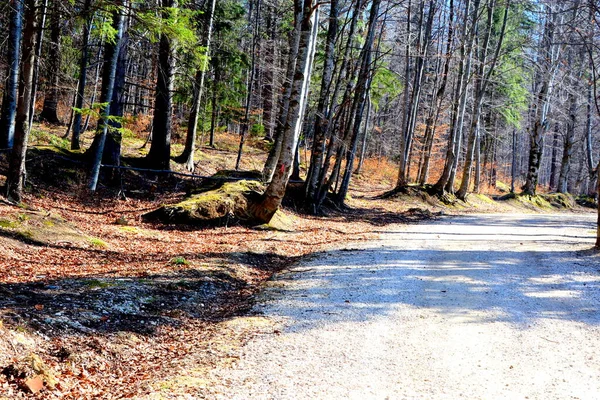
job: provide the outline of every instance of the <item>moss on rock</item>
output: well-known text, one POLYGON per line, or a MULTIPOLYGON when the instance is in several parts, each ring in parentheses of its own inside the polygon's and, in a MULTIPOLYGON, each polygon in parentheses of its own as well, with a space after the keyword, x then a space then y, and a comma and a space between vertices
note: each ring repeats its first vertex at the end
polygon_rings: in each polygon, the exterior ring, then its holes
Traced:
POLYGON ((60 216, 44 211, 26 211, 20 210, 18 212, 7 214, 0 216, 0 235, 12 237, 22 241, 40 245, 81 244, 79 245, 90 246, 90 237, 76 229, 77 228, 60 216))
POLYGON ((165 223, 171 223, 197 225, 218 225, 234 221, 249 221, 248 208, 250 196, 264 190, 263 184, 257 181, 241 180, 233 182, 225 182, 215 188, 192 195, 180 203, 169 205, 165 205, 141 217, 148 221, 159 221, 165 223))

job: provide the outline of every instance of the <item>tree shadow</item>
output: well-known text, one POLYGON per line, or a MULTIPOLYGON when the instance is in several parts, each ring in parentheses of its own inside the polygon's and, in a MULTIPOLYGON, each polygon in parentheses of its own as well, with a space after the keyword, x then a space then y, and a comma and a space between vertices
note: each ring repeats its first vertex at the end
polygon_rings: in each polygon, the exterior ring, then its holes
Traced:
POLYGON ((325 253, 289 272, 278 275, 270 289, 265 292, 262 305, 254 310, 286 320, 291 331, 306 330, 340 322, 363 322, 381 318, 397 318, 402 309, 422 309, 447 318, 457 318, 466 323, 503 322, 525 329, 540 320, 563 320, 596 326, 600 325, 600 260, 595 253, 588 250, 566 251, 572 244, 593 243, 594 237, 580 234, 594 224, 590 221, 566 221, 562 224, 559 216, 536 216, 522 218, 512 235, 498 231, 499 226, 514 226, 514 222, 494 220, 494 216, 474 217, 467 216, 445 221, 446 224, 486 226, 486 230, 478 233, 463 233, 459 228, 452 232, 445 231, 436 224, 422 230, 402 227, 386 236, 391 239, 397 234, 401 235, 397 239, 376 243, 375 246, 325 253), (544 227, 557 228, 555 233, 539 233, 526 227, 540 227, 540 217, 544 227), (577 230, 562 231, 567 226, 577 230))
POLYGON ((193 268, 187 265, 173 266, 171 273, 124 276, 94 275, 83 277, 71 277, 33 282, 0 284, 0 317, 5 324, 16 329, 33 330, 50 338, 77 335, 91 335, 122 332, 129 332, 145 335, 154 335, 163 326, 180 327, 191 319, 208 322, 222 321, 244 313, 251 308, 253 295, 259 289, 242 277, 236 276, 236 269, 226 265, 234 262, 243 263, 259 273, 271 274, 294 262, 294 258, 283 257, 276 254, 230 253, 208 253, 203 255, 208 258, 224 260, 222 265, 193 268))

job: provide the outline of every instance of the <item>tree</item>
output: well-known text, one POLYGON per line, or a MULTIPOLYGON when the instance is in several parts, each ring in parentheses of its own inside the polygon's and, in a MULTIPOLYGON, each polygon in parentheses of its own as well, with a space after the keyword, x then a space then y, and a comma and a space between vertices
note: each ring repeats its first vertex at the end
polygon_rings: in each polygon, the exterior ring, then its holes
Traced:
POLYGON ((101 124, 99 124, 95 140, 96 144, 92 146, 93 151, 92 154, 93 158, 91 172, 88 187, 91 192, 96 191, 102 160, 105 145, 110 125, 110 115, 118 64, 119 54, 124 27, 124 9, 127 5, 127 0, 116 0, 117 9, 112 16, 112 23, 115 34, 113 39, 106 42, 105 49, 105 61, 103 73, 103 81, 101 97, 101 124))
POLYGON ((194 171, 194 151, 196 144, 197 131, 200 112, 200 107, 204 89, 204 83, 208 65, 213 27, 215 10, 216 4, 216 0, 211 0, 207 18, 208 22, 205 35, 205 39, 203 43, 204 53, 204 58, 201 65, 196 73, 193 91, 193 101, 188 123, 185 147, 181 155, 175 158, 175 161, 184 164, 187 170, 194 171))
POLYGON ((89 44, 91 32, 93 17, 91 10, 91 4, 92 0, 85 0, 81 14, 84 20, 83 42, 81 50, 81 55, 79 63, 79 77, 77 89, 75 107, 77 111, 75 112, 72 129, 71 149, 75 150, 80 149, 80 138, 82 118, 82 112, 78 111, 83 109, 85 93, 85 89, 87 81, 87 75, 89 52, 89 44))
POLYGON ((525 184, 523 188, 523 193, 529 195, 535 195, 539 178, 539 170, 544 148, 544 134, 549 124, 548 115, 550 104, 550 98, 554 84, 554 80, 558 69, 558 63, 560 52, 559 46, 554 42, 554 38, 558 21, 560 14, 552 5, 545 5, 545 17, 544 28, 540 45, 541 53, 539 57, 537 76, 535 85, 538 89, 532 107, 532 125, 530 128, 530 143, 529 160, 527 176, 525 184))
POLYGON ((26 168, 25 164, 29 131, 29 122, 30 102, 32 94, 33 77, 34 73, 35 53, 36 36, 38 20, 37 8, 38 0, 26 0, 24 5, 25 11, 25 26, 22 33, 22 54, 21 69, 20 73, 21 77, 19 88, 19 96, 15 121, 15 127, 14 144, 9 159, 9 167, 6 184, 6 195, 9 200, 16 202, 20 202, 22 198, 24 181, 26 174, 26 168))
POLYGON ((467 152, 464 165, 462 181, 459 189, 457 193, 457 197, 463 200, 466 198, 470 183, 475 146, 478 141, 479 128, 482 111, 483 102, 487 87, 496 65, 498 61, 504 38, 510 6, 510 0, 506 1, 502 26, 497 38, 497 44, 489 67, 487 67, 487 52, 493 28, 493 20, 495 4, 495 0, 491 0, 488 4, 488 15, 486 23, 487 29, 483 41, 475 85, 475 96, 471 121, 471 125, 468 138, 467 152))
POLYGON ((40 120, 53 124, 60 124, 57 111, 59 97, 60 93, 59 88, 59 83, 61 63, 61 2, 57 0, 52 0, 52 9, 50 21, 50 39, 48 56, 47 81, 49 87, 46 88, 44 102, 42 111, 40 115, 40 120))
POLYGON ((19 67, 22 29, 23 5, 21 0, 11 0, 10 4, 11 8, 10 19, 9 48, 7 59, 9 68, 8 79, 5 86, 4 94, 0 119, 0 149, 5 149, 12 148, 14 137, 14 129, 15 117, 17 109, 17 97, 19 82, 19 67))
MULTIPOLYGON (((156 84, 152 133, 152 142, 149 153, 146 158, 147 164, 153 168, 166 170, 170 170, 170 152, 171 146, 173 95, 174 85, 175 61, 175 39, 169 36, 167 32, 164 31, 160 33, 159 45, 158 76, 156 84)), ((163 21, 172 21, 176 19, 177 9, 177 0, 161 0, 161 9, 160 11, 163 21)))
POLYGON ((304 94, 302 89, 306 89, 305 80, 310 78, 305 74, 310 68, 309 62, 310 48, 312 41, 314 17, 312 0, 294 0, 295 21, 300 21, 300 26, 296 25, 293 34, 297 39, 298 46, 297 55, 291 87, 288 112, 281 140, 281 150, 273 178, 267 187, 259 202, 252 207, 252 216, 260 221, 268 222, 280 206, 286 191, 288 181, 292 171, 293 162, 299 135, 298 125, 302 119, 302 113, 304 94))

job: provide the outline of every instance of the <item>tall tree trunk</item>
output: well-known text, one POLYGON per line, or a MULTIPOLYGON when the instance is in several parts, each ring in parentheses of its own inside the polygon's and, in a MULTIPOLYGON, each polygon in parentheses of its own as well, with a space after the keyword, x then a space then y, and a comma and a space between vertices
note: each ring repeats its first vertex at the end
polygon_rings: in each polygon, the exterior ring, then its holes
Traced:
POLYGON ((13 147, 15 128, 15 119, 17 111, 19 80, 19 72, 21 43, 23 10, 23 5, 21 0, 10 0, 10 6, 11 10, 10 17, 9 38, 7 59, 8 65, 8 79, 4 87, 4 93, 2 105, 2 111, 0 119, 0 149, 8 149, 13 147))
POLYGON ((58 115, 58 103, 60 95, 59 82, 60 77, 61 59, 61 1, 57 0, 52 0, 52 11, 50 21, 50 47, 48 55, 48 75, 47 79, 48 87, 46 87, 44 102, 42 111, 40 115, 40 120, 53 124, 61 124, 58 115))
POLYGON ((486 69, 488 47, 493 27, 493 19, 495 7, 495 0, 491 0, 488 4, 488 15, 486 23, 487 29, 484 39, 483 46, 481 50, 480 65, 475 86, 475 92, 474 111, 472 117, 472 122, 468 137, 467 150, 461 184, 457 194, 458 198, 465 200, 470 184, 472 167, 476 143, 480 139, 478 138, 480 118, 487 86, 497 63, 502 45, 506 28, 510 4, 510 0, 506 0, 503 21, 491 65, 486 69))
POLYGON ((283 133, 287 124, 291 97, 292 85, 294 78, 295 67, 299 56, 300 33, 302 21, 302 1, 294 0, 294 29, 289 40, 289 51, 284 81, 282 91, 282 95, 278 107, 279 112, 276 118, 275 134, 274 137, 275 141, 269 153, 263 169, 263 181, 267 182, 271 182, 282 150, 283 133))
MULTIPOLYGON (((146 159, 149 166, 157 169, 166 170, 170 170, 170 155, 171 143, 173 103, 172 98, 174 82, 175 62, 175 45, 174 40, 163 33, 160 37, 159 49, 158 72, 156 87, 152 134, 152 141, 150 149, 146 159)), ((177 7, 177 0, 161 0, 162 12, 162 17, 166 20, 169 16, 165 8, 177 7)))
MULTIPOLYGON (((117 65, 115 75, 112 97, 110 107, 110 115, 113 117, 122 118, 124 114, 126 69, 127 61, 127 53, 129 34, 124 30, 119 46, 117 65)), ((120 166, 122 134, 122 124, 118 118, 109 122, 110 127, 107 133, 105 147, 102 159, 103 163, 116 166, 120 166)), ((120 170, 112 169, 112 182, 115 183, 119 182, 120 170)), ((110 63, 110 59, 105 62, 110 63)))
POLYGON ((558 48, 554 41, 555 29, 559 13, 552 10, 549 4, 542 41, 542 60, 541 62, 543 70, 540 80, 540 88, 535 97, 533 105, 533 117, 532 126, 530 132, 530 146, 528 166, 526 181, 522 193, 535 196, 539 177, 539 170, 543 153, 544 145, 544 137, 548 123, 547 119, 554 78, 557 70, 558 52, 558 48))
POLYGON ((303 91, 305 79, 310 78, 304 75, 309 69, 308 63, 309 59, 312 28, 313 22, 313 15, 312 0, 295 0, 295 10, 300 11, 296 18, 302 22, 300 28, 295 34, 299 36, 298 56, 294 69, 291 94, 289 104, 288 114, 283 132, 281 152, 273 177, 259 203, 253 206, 252 214, 259 221, 268 222, 280 206, 283 199, 289 178, 292 171, 294 154, 298 141, 296 126, 302 118, 301 111, 303 107, 302 101, 304 97, 303 91))
POLYGON ((568 183, 571 166, 571 161, 573 153, 575 140, 575 130, 577 117, 577 113, 579 105, 577 96, 572 92, 568 96, 570 105, 569 110, 569 118, 566 125, 565 134, 563 145, 563 152, 557 190, 560 193, 568 193, 568 183))
POLYGON ((556 122, 554 132, 552 146, 550 166, 550 171, 549 190, 556 190, 557 186, 558 178, 557 174, 558 170, 557 166, 558 162, 559 138, 560 134, 559 129, 560 126, 558 122, 556 122))
POLYGON ((91 0, 85 0, 82 12, 84 20, 83 44, 82 45, 81 56, 79 64, 79 81, 77 90, 75 107, 76 111, 74 116, 73 125, 73 132, 71 140, 71 149, 74 150, 80 149, 80 140, 82 116, 81 109, 82 111, 85 95, 85 90, 87 79, 87 70, 89 54, 89 42, 91 30, 91 26, 93 18, 93 14, 90 12, 91 0))
POLYGON ((274 130, 274 92, 275 84, 276 52, 277 50, 276 45, 277 25, 274 20, 274 11, 272 6, 268 6, 266 29, 269 36, 264 47, 264 71, 263 69, 264 81, 261 96, 263 100, 263 123, 265 134, 265 139, 272 141, 274 130))
POLYGON ((512 138, 512 151, 511 174, 511 182, 510 193, 514 193, 515 192, 515 188, 517 169, 517 133, 516 128, 513 129, 512 138))
POLYGON ((209 139, 209 146, 214 149, 215 145, 215 133, 217 126, 217 119, 219 111, 218 100, 218 87, 220 80, 220 73, 219 69, 217 65, 215 65, 214 69, 213 85, 212 89, 211 112, 211 121, 209 139))
MULTIPOLYGON (((94 105, 95 104, 98 90, 98 86, 100 79, 101 67, 100 69, 102 63, 99 61, 101 60, 103 43, 99 42, 99 47, 96 58, 96 68, 95 72, 94 85, 92 93, 89 104, 94 105)), ((81 132, 86 132, 89 126, 91 114, 87 114, 86 118, 82 128, 81 127, 81 132)))
POLYGON ((593 148, 592 129, 592 120, 593 84, 589 82, 587 93, 586 115, 585 136, 585 146, 586 158, 589 182, 590 182, 589 188, 591 193, 594 194, 595 186, 596 172, 594 168, 593 148))
POLYGON ((47 11, 49 0, 42 0, 40 14, 41 15, 37 35, 34 68, 33 85, 30 106, 29 124, 30 130, 33 123, 35 112, 35 107, 39 83, 39 74, 41 59, 42 49, 47 13, 47 11))
MULTIPOLYGON (((475 167, 474 186, 474 190, 473 188, 474 193, 480 193, 481 179, 481 142, 482 140, 480 131, 481 129, 479 126, 475 136, 476 137, 475 152, 475 167)), ((485 164, 484 167, 485 170, 485 164)))
POLYGON ((396 187, 396 189, 400 189, 408 183, 409 177, 407 171, 410 160, 410 154, 412 146, 417 116, 420 104, 420 97, 422 89, 424 73, 434 18, 436 12, 434 0, 430 0, 428 14, 426 23, 424 28, 423 25, 425 4, 424 0, 420 2, 419 36, 417 47, 418 57, 416 61, 414 78, 408 110, 404 111, 408 113, 403 136, 401 153, 403 151, 396 187))
MULTIPOLYGON (((366 101, 370 87, 372 69, 372 55, 379 13, 379 7, 382 0, 373 0, 371 6, 366 39, 361 52, 361 62, 356 85, 354 97, 354 113, 351 117, 350 123, 351 131, 350 144, 346 154, 346 164, 345 169, 340 186, 336 195, 337 205, 343 205, 348 192, 350 180, 352 175, 357 145, 366 101)), ((430 14, 434 11, 430 9, 430 14)))
POLYGON ((439 119, 448 80, 450 63, 452 56, 452 45, 454 38, 454 0, 449 0, 449 6, 448 29, 444 61, 444 65, 442 75, 442 80, 435 96, 434 109, 431 114, 432 118, 428 119, 426 129, 430 131, 426 136, 423 165, 419 179, 419 184, 424 185, 427 183, 434 140, 436 132, 436 127, 439 119))
POLYGON ((240 140, 237 157, 235 165, 235 170, 239 170, 246 138, 249 130, 250 118, 250 111, 252 104, 254 83, 255 79, 257 66, 256 65, 256 57, 259 33, 260 13, 261 0, 255 0, 256 2, 255 21, 253 30, 253 34, 251 55, 250 76, 248 81, 247 94, 244 118, 241 128, 240 135, 240 140))
POLYGON ((372 106, 371 96, 369 94, 367 97, 367 111, 364 123, 363 124, 362 141, 361 148, 358 165, 354 173, 358 175, 361 171, 363 166, 366 155, 368 137, 369 129, 369 124, 371 116, 372 106))
POLYGON ((101 123, 98 127, 96 145, 91 147, 95 150, 92 152, 93 157, 92 166, 88 187, 91 192, 96 191, 103 155, 105 145, 109 127, 109 117, 111 110, 111 105, 113 97, 117 71, 119 55, 124 28, 124 15, 127 4, 127 0, 121 0, 116 2, 119 7, 113 14, 113 27, 117 33, 113 41, 107 41, 105 45, 105 61, 103 75, 103 81, 100 102, 106 105, 101 108, 101 123))
POLYGON ((200 107, 203 94, 205 77, 208 64, 214 19, 214 13, 216 4, 216 0, 211 0, 208 18, 209 22, 205 36, 205 40, 203 44, 206 60, 203 60, 203 64, 196 73, 194 88, 193 104, 188 123, 185 146, 181 155, 175 158, 176 162, 184 164, 188 171, 194 171, 194 152, 196 144, 197 130, 200 111, 200 107))
POLYGON ((29 134, 29 117, 30 103, 32 92, 35 58, 35 48, 38 19, 37 10, 38 0, 24 0, 25 26, 22 33, 22 58, 20 75, 19 94, 15 123, 14 141, 9 160, 9 167, 6 184, 6 194, 9 199, 15 202, 20 202, 22 198, 23 188, 26 172, 26 168, 25 164, 26 158, 27 145, 29 134))
MULTIPOLYGON (((471 54, 474 38, 474 27, 472 27, 470 36, 467 39, 469 16, 471 9, 471 0, 466 0, 464 6, 465 14, 461 28, 461 43, 460 50, 459 69, 455 87, 451 116, 450 132, 446 152, 444 167, 442 174, 432 189, 440 193, 448 189, 453 190, 452 185, 452 177, 456 169, 455 164, 458 158, 457 148, 459 148, 463 117, 465 108, 468 83, 468 77, 470 74, 471 54)), ((479 1, 475 0, 475 10, 474 14, 477 15, 479 1)))

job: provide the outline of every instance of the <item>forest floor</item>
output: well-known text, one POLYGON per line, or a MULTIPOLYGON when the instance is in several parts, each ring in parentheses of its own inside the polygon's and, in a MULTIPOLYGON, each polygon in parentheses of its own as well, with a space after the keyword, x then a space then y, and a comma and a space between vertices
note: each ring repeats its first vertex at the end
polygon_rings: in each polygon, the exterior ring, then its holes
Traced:
MULTIPOLYGON (((118 192, 105 187, 92 197, 83 189, 86 172, 51 129, 36 129, 28 162, 29 184, 23 205, 0 204, 0 398, 177 398, 211 385, 208 372, 217 366, 228 365, 237 359, 237 350, 255 334, 245 321, 243 330, 237 325, 238 317, 247 313, 267 281, 276 273, 306 259, 346 243, 374 241, 384 226, 424 221, 442 214, 473 212, 546 212, 550 209, 517 201, 497 203, 484 196, 473 196, 468 204, 446 205, 420 192, 385 199, 376 198, 392 186, 380 176, 374 179, 372 174, 382 169, 377 160, 354 182, 346 211, 330 210, 326 217, 312 217, 298 213, 292 208, 285 209, 295 228, 290 232, 251 229, 237 224, 208 228, 142 222, 141 215, 162 205, 183 199, 191 183, 182 178, 127 180, 118 192)), ((208 176, 221 169, 232 169, 236 137, 222 133, 216 149, 202 148, 198 173, 208 176)), ((251 141, 244 159, 243 170, 258 169, 264 160, 264 150, 258 140, 251 141)), ((142 138, 128 141, 123 153, 129 157, 143 157, 142 138)))

